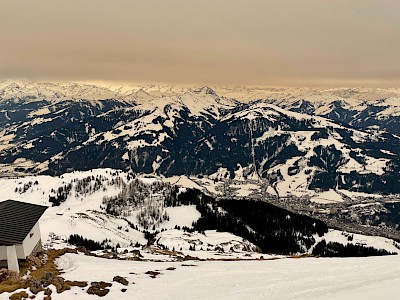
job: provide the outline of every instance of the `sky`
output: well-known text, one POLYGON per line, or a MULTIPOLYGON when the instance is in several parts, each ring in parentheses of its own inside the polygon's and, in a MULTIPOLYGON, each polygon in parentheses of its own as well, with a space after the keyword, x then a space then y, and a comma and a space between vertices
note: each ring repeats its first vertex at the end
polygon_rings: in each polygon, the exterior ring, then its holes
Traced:
POLYGON ((19 78, 42 80, 107 81, 139 83, 196 84, 229 85, 337 87, 352 86, 379 87, 400 87, 400 1, 394 0, 157 0, 0 0, 0 79, 19 78))

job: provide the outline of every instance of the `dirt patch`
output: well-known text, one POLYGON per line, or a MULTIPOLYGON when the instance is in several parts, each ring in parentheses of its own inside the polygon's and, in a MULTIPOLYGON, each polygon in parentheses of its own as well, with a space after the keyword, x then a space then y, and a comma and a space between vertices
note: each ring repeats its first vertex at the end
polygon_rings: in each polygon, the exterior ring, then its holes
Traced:
POLYGON ((89 294, 96 295, 100 297, 103 297, 108 294, 110 290, 107 288, 113 286, 111 285, 113 284, 101 281, 99 282, 92 282, 90 287, 88 288, 87 293, 89 294))
POLYGON ((27 299, 29 296, 27 292, 23 291, 20 292, 12 294, 9 298, 11 300, 16 300, 27 299))
POLYGON ((155 277, 161 273, 157 271, 156 271, 148 271, 144 274, 148 274, 151 278, 157 278, 155 277))
POLYGON ((177 269, 174 267, 169 267, 165 269, 171 271, 177 269))
POLYGON ((89 284, 85 281, 70 281, 68 280, 64 282, 66 283, 66 284, 72 287, 73 286, 81 287, 82 288, 87 286, 89 284))

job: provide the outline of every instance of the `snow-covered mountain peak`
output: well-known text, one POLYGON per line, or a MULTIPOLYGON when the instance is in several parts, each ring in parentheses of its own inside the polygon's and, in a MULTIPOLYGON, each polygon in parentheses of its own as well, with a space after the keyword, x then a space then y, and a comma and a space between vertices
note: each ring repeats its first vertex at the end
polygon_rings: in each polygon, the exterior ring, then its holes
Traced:
POLYGON ((89 100, 93 101, 117 98, 121 98, 121 95, 104 87, 100 87, 95 85, 74 83, 70 82, 42 82, 5 80, 5 81, 0 82, 0 96, 1 100, 14 99, 22 99, 26 101, 28 99, 32 101, 39 100, 55 101, 66 100, 89 100))
POLYGON ((196 93, 201 94, 199 93, 206 94, 215 95, 215 96, 217 95, 215 91, 212 88, 205 86, 201 87, 198 87, 193 89, 193 92, 196 93))
POLYGON ((218 119, 223 111, 232 109, 239 104, 237 101, 219 96, 209 88, 203 88, 199 90, 187 90, 183 93, 175 95, 158 97, 153 97, 142 89, 135 94, 140 93, 142 97, 135 98, 135 101, 141 109, 146 109, 150 111, 153 111, 157 109, 161 111, 165 111, 165 107, 174 107, 178 110, 187 110, 191 115, 198 116, 210 115, 218 119))

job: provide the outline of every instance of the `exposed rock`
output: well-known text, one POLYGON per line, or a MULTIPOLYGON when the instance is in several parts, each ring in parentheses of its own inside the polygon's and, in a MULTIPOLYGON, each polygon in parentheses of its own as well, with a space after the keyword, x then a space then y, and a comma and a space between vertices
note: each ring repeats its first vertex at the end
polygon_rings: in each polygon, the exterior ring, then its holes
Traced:
POLYGON ((4 269, 0 269, 0 283, 4 281, 8 281, 15 282, 19 280, 20 278, 18 273, 14 271, 13 271, 3 268, 4 269))
POLYGON ((151 278, 157 278, 155 277, 161 273, 157 271, 148 271, 144 274, 146 274, 150 275, 151 278))
POLYGON ((34 256, 28 256, 27 259, 28 261, 32 262, 32 264, 38 268, 40 268, 42 266, 42 262, 38 257, 34 256))
POLYGON ((56 287, 57 291, 57 293, 61 293, 67 290, 69 290, 72 288, 66 283, 62 277, 56 277, 52 280, 51 284, 52 284, 56 287))
POLYGON ((46 296, 50 296, 52 294, 52 290, 50 288, 46 288, 44 292, 44 293, 46 296))
POLYGON ((123 277, 119 276, 115 276, 113 279, 113 281, 121 283, 121 284, 126 286, 127 285, 129 284, 128 280, 127 280, 123 277))
POLYGON ((54 273, 50 272, 46 272, 43 276, 41 280, 41 282, 43 286, 47 286, 51 284, 51 283, 54 279, 56 277, 54 273))
POLYGON ((43 291, 43 287, 41 282, 40 281, 36 279, 32 279, 29 284, 29 288, 32 293, 35 294, 40 293, 38 292, 43 291))

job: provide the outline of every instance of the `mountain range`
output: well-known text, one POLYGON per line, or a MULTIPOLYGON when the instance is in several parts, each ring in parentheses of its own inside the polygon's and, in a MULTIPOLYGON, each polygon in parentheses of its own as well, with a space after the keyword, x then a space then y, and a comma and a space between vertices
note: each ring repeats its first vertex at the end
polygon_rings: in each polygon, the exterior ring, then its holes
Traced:
POLYGON ((29 174, 57 175, 77 170, 90 170, 96 168, 110 168, 169 177, 177 175, 208 177, 215 180, 258 181, 267 186, 270 192, 279 196, 298 195, 335 189, 375 194, 395 194, 400 192, 400 126, 400 89, 384 89, 346 88, 323 90, 304 88, 187 87, 149 86, 110 86, 75 83, 51 83, 7 80, 0 82, 0 176, 19 176, 29 174))

